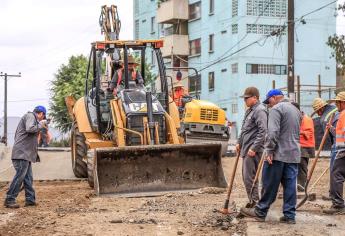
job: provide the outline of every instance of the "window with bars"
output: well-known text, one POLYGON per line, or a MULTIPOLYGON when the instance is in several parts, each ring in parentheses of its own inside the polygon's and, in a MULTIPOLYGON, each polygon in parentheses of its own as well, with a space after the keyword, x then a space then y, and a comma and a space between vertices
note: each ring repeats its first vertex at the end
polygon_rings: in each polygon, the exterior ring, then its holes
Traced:
POLYGON ((269 74, 282 75, 286 75, 287 73, 287 69, 286 65, 282 65, 266 64, 246 64, 246 73, 249 74, 269 74))
POLYGON ((209 91, 214 91, 215 85, 215 76, 214 72, 209 72, 208 75, 208 87, 209 91))
POLYGON ((199 55, 201 52, 201 38, 200 38, 193 40, 189 41, 189 54, 190 56, 199 55))
POLYGON ((135 0, 134 3, 134 10, 135 14, 138 14, 139 12, 139 0, 135 0))
POLYGON ((189 92, 191 93, 195 93, 197 89, 198 92, 202 91, 201 90, 201 76, 200 74, 197 76, 193 76, 189 77, 189 92))
POLYGON ((214 34, 210 34, 209 37, 209 52, 213 52, 214 50, 214 34))
POLYGON ((193 20, 201 18, 201 1, 194 3, 189 5, 189 20, 193 20))
POLYGON ((287 1, 289 0, 247 0, 247 15, 254 16, 278 17, 286 17, 287 15, 287 1))
POLYGON ((231 65, 232 73, 234 74, 238 73, 238 63, 235 63, 231 65))
POLYGON ((135 39, 139 39, 139 20, 135 20, 135 36, 134 34, 135 39))
POLYGON ((238 32, 238 24, 233 24, 232 27, 232 34, 237 34, 238 32))
POLYGON ((286 29, 282 27, 284 26, 278 25, 272 25, 254 24, 247 24, 247 33, 250 34, 262 34, 266 35, 270 34, 274 31, 281 31, 282 36, 283 35, 286 35, 286 29))
POLYGON ((232 0, 232 17, 238 16, 238 0, 232 0))

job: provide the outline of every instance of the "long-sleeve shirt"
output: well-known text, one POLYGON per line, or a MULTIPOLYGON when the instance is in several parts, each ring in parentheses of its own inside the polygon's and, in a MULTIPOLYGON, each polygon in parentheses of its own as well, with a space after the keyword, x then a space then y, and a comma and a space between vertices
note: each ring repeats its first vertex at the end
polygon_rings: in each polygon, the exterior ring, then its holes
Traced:
MULTIPOLYGON (((323 131, 325 131, 326 127, 327 124, 332 115, 333 113, 334 115, 332 122, 332 126, 335 127, 336 127, 337 121, 338 121, 339 113, 337 110, 336 106, 329 104, 327 104, 324 109, 324 111, 320 118, 321 126, 322 124, 323 131)), ((331 143, 333 144, 337 143, 336 142, 335 128, 331 128, 330 131, 329 135, 331 143)))
POLYGON ((247 110, 242 124, 241 131, 238 141, 241 147, 240 156, 245 157, 250 149, 256 152, 262 152, 263 150, 265 138, 267 130, 267 114, 266 110, 264 106, 258 102, 252 107, 247 110))
POLYGON ((303 118, 301 123, 300 134, 300 145, 301 147, 314 148, 315 146, 315 138, 314 127, 314 123, 311 117, 307 116, 308 115, 303 115, 303 118))
POLYGON ((268 155, 273 155, 273 160, 277 161, 281 161, 287 163, 299 163, 301 154, 300 149, 300 127, 302 116, 300 111, 287 99, 283 99, 277 104, 272 107, 269 113, 268 124, 268 129, 267 138, 265 144, 265 150, 268 155))
POLYGON ((39 130, 41 126, 38 121, 35 114, 31 112, 29 112, 23 116, 20 121, 17 128, 15 135, 15 142, 12 151, 12 159, 17 159, 26 160, 32 162, 36 162, 37 158, 37 151, 38 141, 37 141, 39 130))

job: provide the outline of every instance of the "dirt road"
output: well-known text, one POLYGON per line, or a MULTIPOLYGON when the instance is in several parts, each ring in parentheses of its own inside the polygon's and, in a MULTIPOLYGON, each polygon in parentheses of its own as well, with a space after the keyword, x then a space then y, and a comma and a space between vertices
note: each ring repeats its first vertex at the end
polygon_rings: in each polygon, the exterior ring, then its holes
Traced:
MULTIPOLYGON (((297 225, 280 224, 278 220, 281 215, 281 199, 277 200, 265 223, 258 223, 248 219, 235 219, 234 215, 224 216, 213 211, 222 207, 225 194, 223 190, 209 188, 194 192, 170 193, 156 197, 130 198, 124 198, 112 196, 95 196, 86 181, 75 181, 35 182, 39 206, 35 208, 27 208, 23 207, 17 210, 11 210, 0 206, 0 235, 139 235, 271 235, 345 235, 344 216, 324 216, 321 212, 322 208, 329 207, 330 203, 320 200, 306 203, 297 214, 297 225)), ((234 188, 233 198, 236 202, 237 209, 247 201, 241 179, 241 171, 238 172, 234 188)), ((229 176, 229 171, 233 162, 233 158, 223 158, 223 164, 226 175, 229 176)), ((328 175, 315 190, 316 193, 327 192, 328 175)), ((322 159, 316 169, 316 177, 327 166, 328 160, 322 159)), ((3 201, 7 185, 1 189, 0 201, 3 201)), ((22 192, 18 201, 22 206, 25 200, 22 192)))

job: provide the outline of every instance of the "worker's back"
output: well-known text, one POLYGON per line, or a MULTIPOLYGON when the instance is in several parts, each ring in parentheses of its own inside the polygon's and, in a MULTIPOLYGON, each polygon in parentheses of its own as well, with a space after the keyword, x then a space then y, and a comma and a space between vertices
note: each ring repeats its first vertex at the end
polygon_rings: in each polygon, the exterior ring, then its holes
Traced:
MULTIPOLYGON (((284 99, 277 104, 271 109, 269 113, 268 132, 268 137, 272 139, 271 142, 277 144, 273 147, 274 149, 274 160, 282 161, 289 163, 300 163, 300 126, 302 117, 300 112, 288 99, 284 99)), ((268 149, 273 148, 268 146, 268 149)))

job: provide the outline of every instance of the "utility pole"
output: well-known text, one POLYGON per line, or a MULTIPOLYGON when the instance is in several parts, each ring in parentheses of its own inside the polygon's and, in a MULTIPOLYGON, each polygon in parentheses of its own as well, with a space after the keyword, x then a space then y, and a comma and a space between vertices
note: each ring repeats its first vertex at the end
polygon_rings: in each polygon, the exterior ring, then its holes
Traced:
POLYGON ((295 29, 294 31, 295 26, 294 19, 294 0, 288 0, 288 50, 287 77, 287 81, 288 95, 291 100, 295 101, 294 86, 294 35, 295 29))
POLYGON ((6 147, 7 145, 7 136, 8 138, 7 131, 7 85, 8 77, 21 77, 21 73, 19 71, 19 74, 15 75, 11 75, 6 73, 0 72, 0 77, 4 77, 4 131, 2 139, 2 142, 3 140, 6 147))

